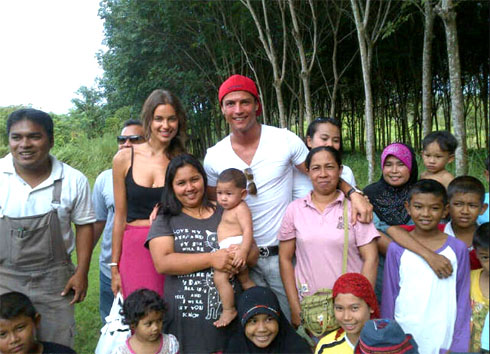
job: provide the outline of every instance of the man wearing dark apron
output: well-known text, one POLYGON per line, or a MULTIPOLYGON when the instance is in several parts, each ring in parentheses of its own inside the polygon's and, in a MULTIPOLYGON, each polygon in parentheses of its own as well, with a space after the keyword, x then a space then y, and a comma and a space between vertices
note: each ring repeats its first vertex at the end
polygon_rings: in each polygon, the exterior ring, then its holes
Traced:
POLYGON ((53 121, 47 113, 33 109, 22 109, 12 113, 7 120, 7 130, 10 154, 0 160, 0 294, 12 291, 22 292, 29 297, 42 317, 38 336, 39 340, 58 343, 72 347, 75 329, 74 312, 74 304, 84 300, 88 284, 87 277, 93 243, 93 225, 95 218, 90 199, 90 189, 86 176, 48 154, 53 144, 53 121), (71 261, 70 254, 76 246, 78 264, 76 268, 71 261), (75 236, 70 226, 75 223, 75 236))

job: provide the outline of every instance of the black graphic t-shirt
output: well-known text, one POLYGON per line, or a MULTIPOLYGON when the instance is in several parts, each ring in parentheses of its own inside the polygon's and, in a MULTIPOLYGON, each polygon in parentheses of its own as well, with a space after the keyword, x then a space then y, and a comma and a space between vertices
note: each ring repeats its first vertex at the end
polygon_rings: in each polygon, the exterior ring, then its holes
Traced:
MULTIPOLYGON (((187 275, 166 275, 164 297, 168 307, 168 311, 164 318, 164 332, 174 334, 180 343, 180 349, 182 353, 211 353, 223 350, 226 342, 236 325, 235 321, 225 328, 217 329, 212 323, 218 319, 222 309, 218 291, 214 285, 212 268, 208 268, 187 275)), ((219 249, 216 231, 222 215, 223 209, 218 206, 212 216, 207 219, 196 219, 183 213, 177 216, 165 216, 159 215, 152 225, 146 241, 146 246, 151 239, 164 236, 172 236, 174 240, 174 252, 179 253, 202 253, 213 252, 219 249)))

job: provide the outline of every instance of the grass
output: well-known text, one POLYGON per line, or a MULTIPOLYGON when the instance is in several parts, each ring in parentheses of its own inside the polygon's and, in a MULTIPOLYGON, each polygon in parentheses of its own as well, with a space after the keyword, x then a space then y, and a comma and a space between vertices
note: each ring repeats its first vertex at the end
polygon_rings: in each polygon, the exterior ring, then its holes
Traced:
MULTIPOLYGON (((89 286, 86 298, 82 303, 75 305, 76 334, 75 339, 75 351, 80 354, 90 353, 94 353, 100 333, 100 329, 102 325, 99 313, 99 265, 100 243, 99 242, 92 255, 91 263, 88 277, 89 279, 89 286)), ((74 252, 74 260, 76 263, 76 257, 74 252)))
MULTIPOLYGON (((76 305, 75 312, 77 327, 77 334, 75 340, 75 349, 79 354, 93 353, 97 344, 101 325, 99 311, 98 307, 99 303, 99 270, 98 259, 101 247, 97 246, 92 256, 91 266, 89 274, 89 288, 87 296, 83 303, 76 305)), ((88 176, 92 183, 99 172, 110 167, 111 155, 114 151, 109 142, 104 140, 105 138, 100 138, 103 144, 100 145, 95 142, 90 142, 87 148, 81 149, 80 145, 69 148, 66 146, 62 152, 62 156, 57 156, 63 160, 68 159, 70 164, 77 167, 88 176), (87 154, 95 154, 93 158, 83 157, 87 154), (78 162, 74 161, 78 158, 78 162)), ((342 161, 353 170, 356 178, 357 183, 360 187, 364 187, 368 184, 367 171, 367 160, 361 153, 346 153, 342 161)), ((470 169, 469 174, 477 177, 484 182, 487 192, 488 190, 488 182, 483 178, 484 162, 486 154, 485 150, 476 151, 472 149, 469 153, 470 169)), ((381 175, 379 164, 379 154, 378 152, 375 173, 376 179, 381 175)), ((419 172, 423 171, 423 164, 418 160, 419 172)), ((449 170, 454 173, 454 163, 450 166, 449 170)))

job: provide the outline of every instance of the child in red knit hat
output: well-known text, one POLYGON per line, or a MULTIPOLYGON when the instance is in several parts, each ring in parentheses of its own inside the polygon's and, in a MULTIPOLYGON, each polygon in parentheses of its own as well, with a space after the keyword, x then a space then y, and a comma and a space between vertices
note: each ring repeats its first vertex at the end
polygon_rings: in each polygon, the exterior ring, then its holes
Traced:
POLYGON ((334 284, 333 288, 334 306, 334 310, 335 316, 341 328, 332 332, 321 339, 316 348, 315 354, 326 354, 330 353, 341 354, 352 354, 359 339, 360 333, 365 323, 370 319, 379 318, 379 309, 373 287, 366 277, 358 273, 346 273, 339 277, 334 284))

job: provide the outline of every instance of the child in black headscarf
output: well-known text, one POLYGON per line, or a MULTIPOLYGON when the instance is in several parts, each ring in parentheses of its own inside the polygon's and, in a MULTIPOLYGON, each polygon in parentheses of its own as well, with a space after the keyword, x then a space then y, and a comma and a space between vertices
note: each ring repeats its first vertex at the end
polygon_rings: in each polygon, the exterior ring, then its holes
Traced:
POLYGON ((241 330, 233 335, 224 353, 311 353, 309 346, 295 331, 289 323, 280 309, 279 303, 275 294, 268 288, 256 286, 244 291, 238 302, 238 317, 242 326, 241 330))

